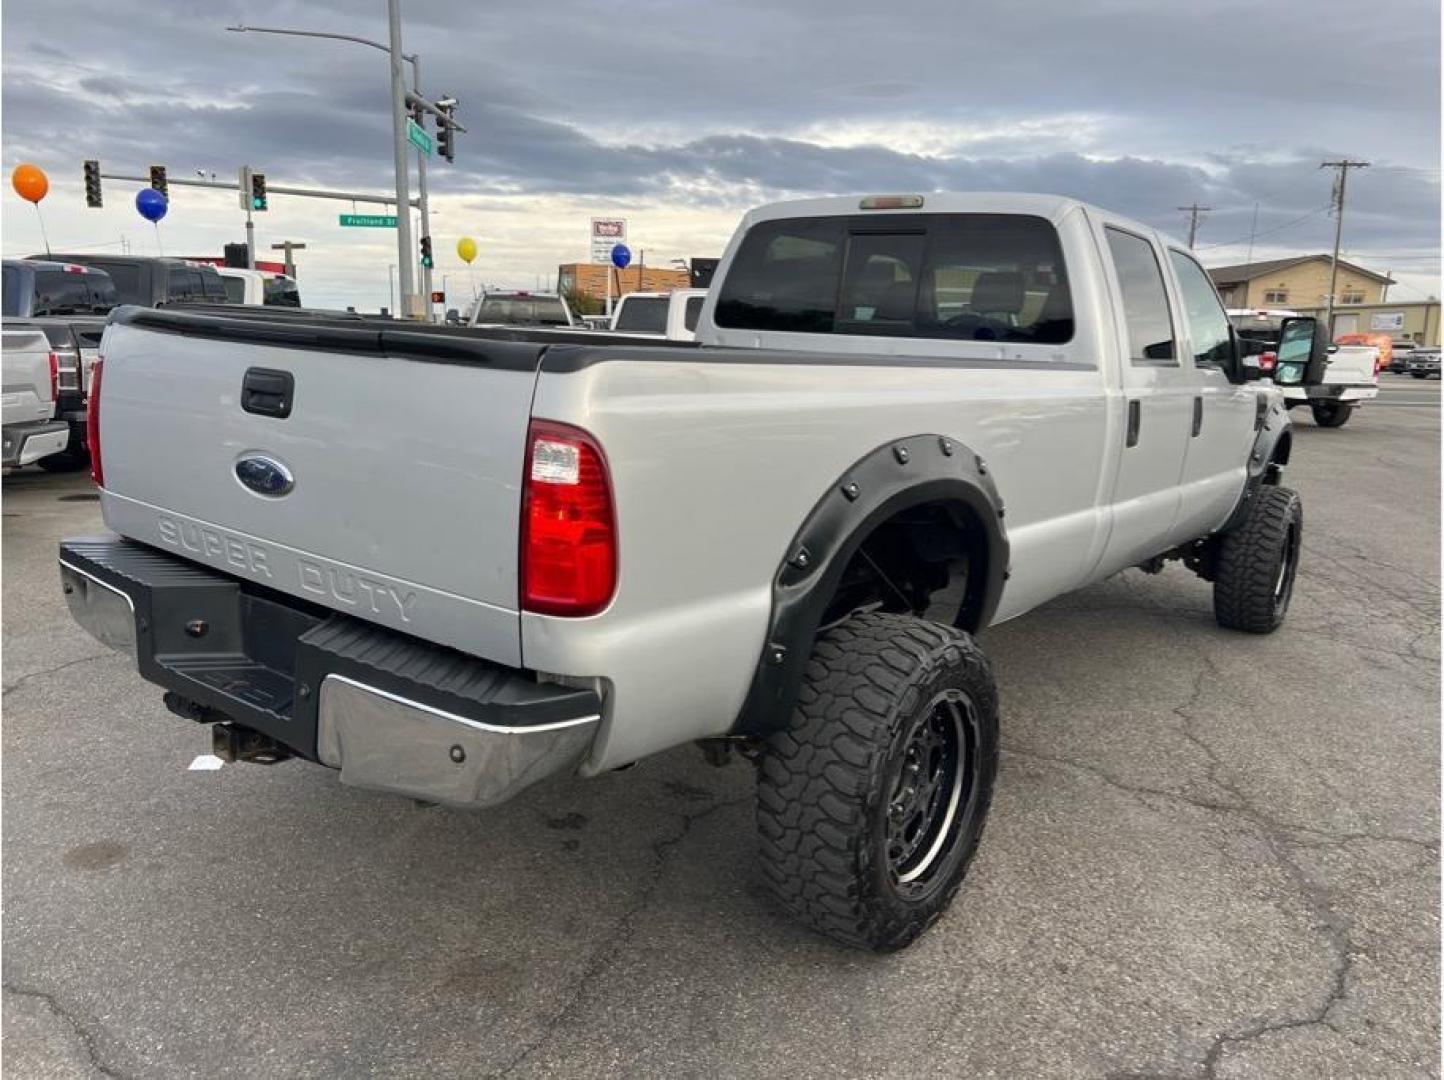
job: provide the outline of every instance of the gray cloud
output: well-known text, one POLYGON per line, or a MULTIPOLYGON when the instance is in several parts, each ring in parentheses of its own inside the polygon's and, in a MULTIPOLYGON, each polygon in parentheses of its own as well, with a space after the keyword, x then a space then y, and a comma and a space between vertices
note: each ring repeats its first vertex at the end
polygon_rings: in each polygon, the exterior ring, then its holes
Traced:
MULTIPOLYGON (((566 0, 500 9, 435 0, 404 0, 408 48, 422 52, 429 90, 459 96, 466 125, 456 166, 431 172, 441 198, 527 193, 690 205, 732 212, 756 197, 865 190, 1022 189, 1072 194, 1178 232, 1180 204, 1211 205, 1199 243, 1246 242, 1257 202, 1261 246, 1317 251, 1330 241, 1329 176, 1317 168, 1325 155, 1365 156, 1377 165, 1352 183, 1347 235, 1351 251, 1437 258, 1439 227, 1439 22, 1428 0, 1402 0, 1364 12, 1347 0, 1218 1, 1205 7, 1143 0, 1098 0, 1094 3, 920 0, 884 5, 856 0, 731 0, 566 0), (906 128, 935 128, 938 138, 920 146, 906 128)), ((384 56, 341 44, 225 33, 223 25, 237 20, 385 36, 380 0, 254 0, 242 6, 187 0, 161 6, 134 0, 56 0, 41 6, 9 6, 4 21, 4 151, 7 164, 29 157, 66 176, 87 156, 118 170, 164 161, 179 173, 251 162, 277 179, 384 191, 390 183, 390 133, 384 56), (107 46, 75 56, 53 45, 56 26, 72 26, 107 46)))

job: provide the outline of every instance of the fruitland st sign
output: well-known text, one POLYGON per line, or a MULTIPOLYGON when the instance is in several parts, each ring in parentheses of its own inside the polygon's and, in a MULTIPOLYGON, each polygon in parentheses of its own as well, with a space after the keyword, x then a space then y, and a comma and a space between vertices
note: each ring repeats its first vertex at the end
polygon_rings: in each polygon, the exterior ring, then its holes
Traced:
POLYGON ((397 217, 393 215, 381 215, 347 214, 339 214, 339 224, 344 227, 365 227, 394 228, 397 224, 397 217))

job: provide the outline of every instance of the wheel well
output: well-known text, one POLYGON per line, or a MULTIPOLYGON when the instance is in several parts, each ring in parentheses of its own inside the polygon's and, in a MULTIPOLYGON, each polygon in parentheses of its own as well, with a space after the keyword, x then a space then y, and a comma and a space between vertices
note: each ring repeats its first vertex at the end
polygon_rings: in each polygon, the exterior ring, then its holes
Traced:
POLYGON ((990 556, 987 534, 974 507, 954 500, 936 500, 909 506, 878 523, 862 538, 851 555, 823 612, 822 628, 863 609, 920 614, 931 611, 934 618, 971 632, 980 629, 990 556))
POLYGON ((1271 455, 1271 463, 1279 465, 1288 465, 1290 458, 1292 439, 1291 431, 1284 431, 1280 436, 1271 455))

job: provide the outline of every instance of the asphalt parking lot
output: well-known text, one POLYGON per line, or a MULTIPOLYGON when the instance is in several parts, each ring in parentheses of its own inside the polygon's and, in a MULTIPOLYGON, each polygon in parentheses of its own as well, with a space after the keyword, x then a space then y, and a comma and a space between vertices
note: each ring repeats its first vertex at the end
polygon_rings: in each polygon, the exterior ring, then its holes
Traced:
POLYGON ((54 541, 101 528, 87 480, 26 470, 3 481, 4 1061, 10 1076, 588 1076, 1414 1077, 1439 1073, 1439 383, 1385 375, 1383 396, 1338 430, 1320 430, 1300 411, 1289 480, 1305 498, 1305 551, 1289 624, 1267 639, 1227 633, 1213 625, 1209 587, 1175 565, 1156 577, 1132 571, 985 634, 1001 682, 1005 753, 993 817, 955 908, 912 950, 882 959, 841 949, 792 925, 761 894, 754 870, 750 768, 712 768, 691 748, 591 782, 550 782, 497 811, 468 815, 341 787, 327 770, 299 763, 188 772, 206 733, 166 712, 157 691, 71 623, 56 581, 54 541))

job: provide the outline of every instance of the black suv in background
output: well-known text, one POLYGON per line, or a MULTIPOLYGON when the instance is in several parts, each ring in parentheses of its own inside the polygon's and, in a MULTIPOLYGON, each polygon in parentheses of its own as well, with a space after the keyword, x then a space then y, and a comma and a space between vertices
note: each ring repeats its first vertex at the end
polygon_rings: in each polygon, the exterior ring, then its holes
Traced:
POLYGON ((67 254, 51 256, 57 261, 97 268, 106 272, 114 283, 119 303, 155 307, 176 303, 228 303, 228 298, 222 279, 213 266, 173 258, 113 255, 109 254, 67 254))

